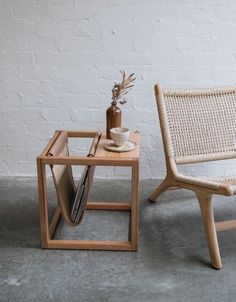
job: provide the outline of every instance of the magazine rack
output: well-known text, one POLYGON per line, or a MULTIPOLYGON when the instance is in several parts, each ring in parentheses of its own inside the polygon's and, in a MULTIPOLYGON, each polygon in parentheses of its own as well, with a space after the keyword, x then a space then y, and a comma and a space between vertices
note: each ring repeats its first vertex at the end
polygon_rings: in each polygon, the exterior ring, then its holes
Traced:
MULTIPOLYGON (((104 132, 99 141, 97 149, 94 157, 76 156, 49 156, 49 151, 60 135, 63 130, 57 130, 37 160, 38 185, 40 217, 41 239, 42 248, 57 249, 79 249, 102 250, 119 250, 136 251, 138 246, 138 234, 139 192, 139 155, 140 137, 139 133, 131 133, 130 137, 132 141, 136 142, 137 146, 135 150, 129 152, 119 153, 106 151, 104 147, 107 141, 104 132), (46 165, 65 165, 69 166, 74 165, 99 166, 117 166, 130 167, 132 171, 131 192, 131 202, 97 202, 87 201, 86 210, 99 210, 122 211, 130 211, 130 237, 127 241, 105 240, 80 240, 58 239, 52 239, 61 215, 61 210, 59 204, 50 222, 48 216, 47 178, 46 177, 46 165)), ((96 131, 66 131, 68 136, 74 138, 92 138, 96 136, 96 131)))

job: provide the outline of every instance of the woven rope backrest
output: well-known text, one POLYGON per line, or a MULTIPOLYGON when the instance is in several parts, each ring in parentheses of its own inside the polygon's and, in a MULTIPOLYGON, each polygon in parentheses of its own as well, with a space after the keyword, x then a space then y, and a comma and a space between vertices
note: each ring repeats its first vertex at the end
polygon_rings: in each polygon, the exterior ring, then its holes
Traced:
POLYGON ((161 99, 162 104, 161 108, 165 111, 164 116, 170 142, 166 140, 169 145, 167 149, 175 157, 176 163, 182 163, 199 162, 209 160, 228 158, 233 158, 236 154, 236 89, 220 89, 222 90, 194 91, 187 91, 183 92, 171 91, 163 91, 162 97, 156 99, 161 99))

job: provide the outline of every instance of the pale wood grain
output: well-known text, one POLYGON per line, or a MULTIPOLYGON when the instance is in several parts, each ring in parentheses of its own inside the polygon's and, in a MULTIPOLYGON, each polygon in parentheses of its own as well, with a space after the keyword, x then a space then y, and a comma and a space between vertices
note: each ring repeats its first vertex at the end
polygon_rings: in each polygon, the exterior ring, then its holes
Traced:
MULTIPOLYGON (((164 180, 149 196, 149 201, 155 201, 158 196, 168 189, 173 188, 182 188, 194 191, 197 195, 200 207, 209 250, 213 268, 220 269, 222 266, 217 236, 217 231, 222 231, 236 228, 236 220, 217 222, 215 224, 212 202, 211 198, 213 194, 230 196, 235 194, 235 189, 230 183, 203 179, 180 174, 177 168, 177 163, 189 163, 202 162, 210 160, 223 159, 229 158, 226 152, 220 152, 208 154, 203 149, 200 155, 195 151, 192 152, 191 156, 185 156, 185 160, 178 161, 173 150, 172 141, 175 138, 170 133, 170 121, 167 115, 166 104, 167 98, 170 93, 163 90, 160 85, 155 85, 155 89, 156 99, 164 148, 167 170, 167 174, 164 180)), ((182 94, 181 91, 176 91, 171 94, 177 97, 184 95, 198 96, 203 93, 199 91, 193 91, 182 94)), ((207 94, 218 94, 220 91, 221 101, 221 106, 224 106, 224 95, 231 91, 222 89, 219 91, 208 91, 207 94)), ((176 111, 178 106, 178 99, 172 109, 176 111)), ((181 142, 177 140, 178 144, 177 148, 181 148, 180 144, 185 144, 185 141, 181 142)), ((235 156, 235 150, 230 153, 231 158, 235 156)), ((229 113, 228 109, 225 105, 225 114, 229 113)), ((206 112, 202 111, 203 116, 207 116, 206 112)), ((183 110, 182 106, 179 111, 183 110)), ((188 102, 187 97, 185 102, 188 102)), ((187 105, 185 110, 188 110, 187 105)), ((225 127, 225 125, 220 126, 225 127)))
MULTIPOLYGON (((103 250, 110 250, 133 251, 137 250, 138 244, 139 198, 139 163, 140 149, 140 133, 131 133, 130 139, 138 144, 137 145, 136 149, 129 152, 120 153, 116 153, 105 150, 104 145, 108 140, 106 139, 105 134, 103 134, 99 143, 95 157, 71 156, 48 156, 48 153, 51 147, 56 141, 62 130, 58 130, 54 135, 42 153, 37 158, 39 198, 40 219, 41 231, 41 240, 43 248, 62 249, 80 249, 103 250), (126 203, 124 202, 88 202, 86 208, 88 210, 100 210, 123 211, 131 211, 130 233, 131 233, 130 240, 126 241, 120 241, 114 240, 110 241, 82 240, 56 240, 52 239, 58 222, 61 216, 59 207, 58 206, 49 226, 48 219, 48 206, 46 182, 46 165, 81 165, 120 166, 129 167, 132 169, 131 184, 131 201, 126 203)), ((68 137, 94 137, 97 132, 89 131, 67 131, 68 137)))
POLYGON ((96 157, 100 157, 112 159, 117 160, 123 158, 129 159, 127 158, 139 159, 140 154, 140 134, 138 133, 131 133, 129 139, 137 144, 137 146, 134 150, 127 152, 123 152, 117 153, 119 152, 113 152, 106 150, 104 146, 105 146, 106 143, 112 141, 108 139, 107 139, 105 134, 103 134, 100 140, 99 145, 96 152, 96 157))
POLYGON ((231 220, 227 221, 223 221, 214 223, 216 224, 216 230, 220 232, 221 231, 236 229, 236 220, 231 220))

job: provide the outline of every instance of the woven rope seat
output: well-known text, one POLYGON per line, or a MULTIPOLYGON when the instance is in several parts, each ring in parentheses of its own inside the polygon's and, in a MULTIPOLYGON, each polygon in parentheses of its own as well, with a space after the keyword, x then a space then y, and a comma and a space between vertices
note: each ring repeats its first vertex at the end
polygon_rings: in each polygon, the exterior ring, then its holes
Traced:
POLYGON ((229 189, 230 193, 231 191, 233 196, 234 195, 236 194, 236 178, 219 178, 203 177, 204 176, 198 178, 204 181, 209 181, 215 183, 216 185, 220 184, 227 185, 229 189))
POLYGON ((196 193, 200 207, 211 259, 212 266, 217 269, 221 268, 222 266, 217 237, 217 231, 236 228, 236 220, 221 222, 215 222, 212 204, 212 195, 214 194, 230 196, 236 194, 236 177, 228 178, 212 178, 188 176, 180 173, 177 168, 178 165, 236 158, 236 88, 179 91, 173 90, 164 90, 159 84, 155 86, 156 99, 162 136, 167 168, 167 174, 164 180, 149 197, 150 201, 155 201, 160 194, 170 187, 190 189, 196 193))

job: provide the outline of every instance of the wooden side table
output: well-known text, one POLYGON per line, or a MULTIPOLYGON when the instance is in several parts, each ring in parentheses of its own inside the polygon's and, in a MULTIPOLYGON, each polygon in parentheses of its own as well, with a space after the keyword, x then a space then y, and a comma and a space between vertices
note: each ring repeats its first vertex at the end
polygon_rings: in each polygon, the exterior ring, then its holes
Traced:
MULTIPOLYGON (((105 134, 102 135, 96 152, 95 157, 72 156, 66 157, 59 156, 57 157, 49 157, 47 153, 53 144, 57 139, 61 131, 57 131, 43 151, 37 158, 38 184, 39 192, 40 223, 41 231, 41 240, 43 248, 62 249, 79 249, 102 250, 111 250, 136 251, 138 247, 138 233, 139 211, 139 168, 140 146, 140 133, 131 133, 130 138, 131 140, 136 142, 137 146, 135 150, 128 152, 118 153, 105 150, 104 146, 107 141, 105 134), (130 202, 88 202, 85 210, 100 210, 123 211, 130 211, 131 213, 130 217, 131 221, 130 226, 130 238, 126 241, 104 240, 79 240, 53 239, 53 235, 60 217, 60 209, 58 206, 50 223, 48 217, 47 181, 46 176, 46 165, 53 165, 51 164, 72 165, 108 166, 117 166, 130 167, 132 171, 131 194, 131 198, 130 202)), ((67 131, 69 137, 94 137, 95 132, 67 131)))

